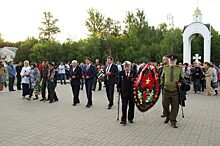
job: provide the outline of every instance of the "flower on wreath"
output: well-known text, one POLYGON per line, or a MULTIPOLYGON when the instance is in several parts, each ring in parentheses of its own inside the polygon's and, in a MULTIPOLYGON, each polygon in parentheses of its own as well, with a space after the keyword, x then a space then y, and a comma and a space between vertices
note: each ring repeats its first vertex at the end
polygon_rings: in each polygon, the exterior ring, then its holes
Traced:
POLYGON ((153 90, 155 81, 154 80, 154 79, 151 72, 149 72, 144 76, 143 76, 141 80, 142 80, 142 83, 141 88, 150 88, 148 89, 153 90))

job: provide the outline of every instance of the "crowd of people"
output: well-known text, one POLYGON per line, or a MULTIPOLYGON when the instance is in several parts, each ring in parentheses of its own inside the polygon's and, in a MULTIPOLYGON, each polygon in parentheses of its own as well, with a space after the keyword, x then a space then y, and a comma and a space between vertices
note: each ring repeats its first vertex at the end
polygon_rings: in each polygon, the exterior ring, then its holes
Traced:
MULTIPOLYGON (((134 113, 133 88, 134 81, 140 71, 145 66, 144 62, 140 65, 126 61, 122 64, 118 61, 114 64, 113 58, 109 56, 104 64, 100 63, 99 59, 96 59, 94 63, 90 57, 85 59, 85 63, 74 60, 69 63, 64 64, 63 62, 56 66, 54 62, 49 62, 45 59, 41 64, 31 63, 28 60, 20 62, 15 68, 12 61, 7 65, 0 61, 0 91, 3 91, 3 86, 7 86, 6 81, 8 77, 8 89, 11 92, 15 91, 14 86, 15 78, 16 80, 17 90, 22 90, 22 98, 29 100, 34 96, 33 100, 38 100, 40 94, 42 98, 39 101, 49 101, 50 104, 59 100, 56 93, 57 81, 60 80, 61 85, 66 85, 68 79, 72 88, 73 98, 72 106, 77 106, 80 102, 79 94, 80 90, 86 89, 87 102, 86 107, 89 108, 93 105, 92 91, 96 91, 98 83, 98 92, 104 86, 106 90, 106 94, 108 101, 107 109, 111 109, 114 104, 114 95, 115 85, 117 85, 117 92, 121 92, 122 106, 122 111, 121 124, 126 125, 127 113, 127 108, 129 105, 128 116, 128 121, 133 124, 134 113), (46 95, 46 90, 48 91, 46 95)), ((179 107, 179 95, 176 86, 182 86, 181 78, 189 84, 193 84, 193 89, 195 94, 206 91, 207 96, 218 95, 218 83, 220 80, 220 69, 213 64, 206 62, 204 63, 196 62, 191 65, 187 63, 176 65, 177 61, 177 55, 169 55, 163 57, 162 63, 158 64, 155 61, 150 63, 156 66, 161 83, 162 91, 162 95, 163 113, 162 117, 166 117, 165 123, 171 122, 172 127, 177 128, 176 123, 176 119, 179 107), (169 109, 171 104, 171 110, 169 109)))

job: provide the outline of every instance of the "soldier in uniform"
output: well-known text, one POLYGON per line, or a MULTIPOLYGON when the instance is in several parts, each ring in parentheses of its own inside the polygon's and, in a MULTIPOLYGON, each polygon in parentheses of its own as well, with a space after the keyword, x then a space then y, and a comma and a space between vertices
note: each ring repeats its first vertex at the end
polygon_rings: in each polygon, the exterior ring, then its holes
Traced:
MULTIPOLYGON (((162 66, 159 68, 158 73, 160 77, 163 71, 164 67, 169 66, 169 59, 167 55, 165 55, 164 57, 163 55, 162 62, 162 66)), ((165 117, 166 117, 164 110, 163 111, 163 112, 161 116, 162 118, 165 117)), ((163 92, 163 91, 162 90, 162 92, 163 92)), ((163 97, 162 96, 162 98, 163 98, 163 97)))
MULTIPOLYGON (((46 94, 45 91, 46 93, 47 84, 48 70, 48 62, 49 61, 45 60, 44 61, 42 64, 42 71, 41 75, 42 79, 41 78, 42 82, 42 99, 39 101, 46 101, 46 94)), ((49 89, 48 92, 48 99, 47 100, 49 100, 49 89)), ((41 72, 41 69, 40 70, 41 72)))
POLYGON ((164 67, 161 77, 161 83, 163 87, 163 96, 162 103, 163 107, 166 117, 164 123, 168 123, 170 120, 172 128, 177 128, 176 123, 177 122, 176 118, 178 113, 179 107, 179 99, 178 88, 182 87, 181 86, 181 82, 180 82, 184 77, 184 75, 182 70, 183 69, 176 65, 176 64, 178 56, 174 54, 170 54, 172 55, 168 55, 169 59, 169 66, 164 67), (171 104, 171 111, 169 108, 171 104))
POLYGON ((123 71, 119 72, 119 79, 117 87, 118 91, 119 92, 121 93, 122 105, 122 115, 120 124, 126 125, 127 113, 127 107, 129 104, 128 115, 128 119, 129 123, 133 123, 134 113, 134 107, 133 92, 133 87, 134 81, 137 75, 137 73, 135 71, 131 70, 131 62, 127 61, 125 61, 124 66, 125 69, 123 71))
POLYGON ((57 95, 56 94, 55 89, 57 85, 57 81, 55 69, 55 65, 52 63, 49 64, 48 78, 48 82, 49 98, 50 102, 48 103, 53 103, 54 101, 58 101, 57 95))

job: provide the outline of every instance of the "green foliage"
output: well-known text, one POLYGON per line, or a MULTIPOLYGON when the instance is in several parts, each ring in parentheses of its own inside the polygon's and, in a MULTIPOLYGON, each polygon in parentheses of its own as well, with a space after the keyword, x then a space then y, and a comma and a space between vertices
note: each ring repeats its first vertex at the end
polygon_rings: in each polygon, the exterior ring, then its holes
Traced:
POLYGON ((42 23, 42 27, 39 27, 40 33, 39 32, 39 37, 41 40, 45 40, 48 41, 54 40, 54 35, 61 32, 59 28, 59 27, 56 26, 56 24, 58 21, 58 19, 54 18, 53 15, 49 12, 44 12, 43 15, 44 15, 43 19, 41 23, 42 23))
POLYGON ((42 60, 47 59, 50 61, 56 61, 57 63, 62 62, 65 56, 64 55, 62 51, 62 47, 61 47, 60 43, 59 43, 55 41, 50 41, 46 42, 39 42, 34 45, 31 51, 30 56, 30 60, 32 61, 36 61, 34 62, 40 63, 42 60))
MULTIPOLYGON (((136 12, 127 12, 123 26, 119 22, 107 17, 107 18, 95 9, 88 9, 88 18, 85 24, 90 34, 87 38, 75 42, 68 38, 65 42, 61 44, 54 39, 54 35, 61 31, 56 25, 57 20, 48 12, 44 12, 44 17, 42 23, 42 28, 40 28, 40 40, 33 38, 29 38, 23 42, 12 43, 3 41, 0 34, 0 47, 9 46, 14 46, 19 48, 19 49, 16 55, 15 62, 23 61, 27 59, 33 61, 40 63, 43 59, 47 59, 56 63, 72 61, 74 58, 80 62, 84 61, 86 57, 91 57, 94 61, 97 57, 104 64, 108 55, 111 55, 115 61, 122 61, 128 60, 132 62, 140 63, 144 62, 146 63, 152 61, 161 62, 162 56, 172 53, 176 53, 179 54, 180 60, 178 61, 182 62, 182 53, 183 49, 182 36, 182 29, 173 27, 169 30, 166 23, 162 23, 157 27, 150 26, 143 10, 137 9, 136 12), (124 26, 124 29, 121 27, 124 26)), ((220 34, 212 27, 211 52, 211 61, 215 63, 220 63, 220 34)), ((203 54, 203 38, 199 35, 195 35, 195 37, 192 41, 192 55, 197 54, 195 53, 203 54)))
POLYGON ((30 55, 32 47, 37 43, 38 43, 38 40, 33 37, 31 38, 29 38, 24 41, 25 42, 20 42, 18 46, 17 45, 18 49, 18 50, 15 57, 14 62, 17 63, 21 61, 28 60, 30 60, 30 55))

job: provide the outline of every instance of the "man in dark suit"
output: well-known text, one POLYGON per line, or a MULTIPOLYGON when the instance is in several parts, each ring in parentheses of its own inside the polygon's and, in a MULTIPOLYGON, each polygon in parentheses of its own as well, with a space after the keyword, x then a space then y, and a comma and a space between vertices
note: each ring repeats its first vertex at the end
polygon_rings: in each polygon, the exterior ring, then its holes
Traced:
POLYGON ((134 107, 133 92, 133 87, 134 81, 137 75, 137 73, 135 71, 131 70, 131 62, 127 61, 125 61, 124 66, 125 70, 119 72, 119 79, 117 87, 118 91, 119 92, 121 93, 122 105, 122 115, 120 124, 126 125, 127 113, 127 106, 129 105, 128 115, 128 119, 129 123, 133 123, 134 113, 134 107))
POLYGON ((114 97, 114 89, 116 82, 117 84, 117 79, 118 69, 116 65, 114 64, 113 63, 113 58, 109 56, 108 58, 107 56, 107 65, 104 70, 105 75, 105 79, 106 91, 107 97, 109 102, 108 107, 108 109, 111 109, 113 105, 114 97))
POLYGON ((80 67, 78 66, 78 62, 75 60, 73 60, 72 63, 72 67, 69 71, 69 76, 71 84, 73 95, 73 104, 71 105, 75 106, 79 103, 80 103, 79 97, 80 85, 80 80, 82 77, 82 71, 80 67))
POLYGON ((88 101, 86 107, 90 108, 88 107, 92 106, 92 89, 94 77, 96 73, 95 68, 92 64, 91 66, 91 58, 86 58, 86 66, 85 71, 83 75, 83 77, 85 80, 86 92, 88 101))

